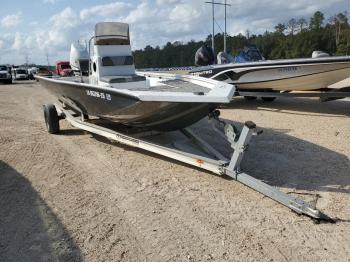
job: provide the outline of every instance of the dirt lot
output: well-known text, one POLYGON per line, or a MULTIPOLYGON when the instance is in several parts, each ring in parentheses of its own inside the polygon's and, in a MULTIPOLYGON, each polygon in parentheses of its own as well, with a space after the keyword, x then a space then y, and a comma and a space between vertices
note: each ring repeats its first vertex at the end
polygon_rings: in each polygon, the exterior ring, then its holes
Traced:
POLYGON ((33 81, 10 85, 0 85, 0 261, 225 261, 350 261, 350 100, 335 101, 322 104, 313 99, 277 100, 272 103, 239 99, 228 109, 222 110, 222 118, 240 122, 251 120, 264 130, 264 134, 253 139, 249 152, 246 156, 243 167, 247 172, 286 192, 292 192, 309 201, 317 201, 317 207, 338 221, 334 224, 316 224, 309 218, 295 214, 288 209, 240 184, 163 158, 111 142, 73 128, 64 121, 61 123, 62 133, 58 135, 50 135, 46 132, 42 114, 42 104, 55 101, 46 91, 33 81))

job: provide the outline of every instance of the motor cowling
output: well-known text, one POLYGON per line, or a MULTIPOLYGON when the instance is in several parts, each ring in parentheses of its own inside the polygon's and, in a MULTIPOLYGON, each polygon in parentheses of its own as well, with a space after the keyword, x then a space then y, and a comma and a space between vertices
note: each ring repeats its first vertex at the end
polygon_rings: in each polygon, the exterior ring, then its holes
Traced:
POLYGON ((312 56, 312 58, 317 58, 328 57, 331 56, 327 53, 322 51, 313 51, 312 56))
POLYGON ((217 56, 217 62, 218 64, 222 64, 233 63, 234 61, 234 57, 231 56, 231 55, 224 52, 219 52, 217 56))
POLYGON ((204 66, 211 65, 215 63, 215 56, 213 51, 212 48, 206 45, 201 46, 196 52, 195 57, 195 64, 198 66, 204 66))

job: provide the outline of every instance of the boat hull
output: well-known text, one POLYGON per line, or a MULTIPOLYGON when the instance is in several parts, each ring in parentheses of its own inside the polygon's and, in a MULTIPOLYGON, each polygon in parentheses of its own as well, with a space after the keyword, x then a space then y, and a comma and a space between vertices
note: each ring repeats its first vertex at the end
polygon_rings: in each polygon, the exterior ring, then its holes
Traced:
POLYGON ((248 89, 255 89, 253 90, 262 89, 270 90, 287 91, 309 91, 322 89, 327 87, 335 83, 345 79, 350 76, 350 68, 346 68, 333 71, 321 72, 312 74, 296 76, 292 76, 287 78, 269 80, 257 82, 246 82, 245 83, 243 79, 237 82, 233 81, 230 83, 236 84, 237 88, 241 90, 248 89))
POLYGON ((127 126, 141 128, 145 130, 171 131, 183 128, 192 124, 198 121, 207 115, 219 106, 219 104, 204 103, 176 102, 155 102, 141 101, 136 97, 126 95, 111 89, 107 90, 99 87, 94 87, 90 85, 83 85, 74 82, 68 83, 66 82, 52 81, 48 78, 38 78, 39 82, 46 88, 61 102, 75 110, 79 108, 84 114, 97 117, 122 124, 127 126))
POLYGON ((342 57, 331 60, 330 58, 318 59, 298 59, 286 60, 240 64, 232 64, 216 66, 194 70, 191 74, 208 77, 236 85, 237 90, 264 90, 287 91, 304 91, 319 90, 327 87, 335 83, 350 77, 350 57, 342 57))

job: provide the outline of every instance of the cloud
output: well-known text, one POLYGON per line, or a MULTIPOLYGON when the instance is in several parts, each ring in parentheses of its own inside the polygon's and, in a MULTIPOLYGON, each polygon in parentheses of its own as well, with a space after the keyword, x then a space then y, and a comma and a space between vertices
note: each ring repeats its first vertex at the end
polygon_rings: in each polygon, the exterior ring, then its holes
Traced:
POLYGON ((29 36, 25 34, 20 32, 16 32, 11 46, 10 45, 10 49, 20 53, 24 53, 32 49, 35 45, 35 37, 34 37, 30 35, 29 36))
POLYGON ((7 28, 14 27, 18 25, 21 21, 22 12, 20 12, 16 14, 8 15, 6 16, 1 19, 1 26, 7 28))
POLYGON ((43 0, 43 3, 48 4, 54 4, 59 0, 43 0))
POLYGON ((102 5, 99 5, 93 6, 89 8, 86 8, 80 11, 80 18, 83 20, 90 18, 103 17, 112 17, 116 18, 117 17, 121 17, 128 13, 132 7, 132 5, 128 3, 122 2, 115 2, 113 3, 106 4, 102 5))
POLYGON ((39 22, 37 21, 33 21, 28 24, 31 26, 38 26, 39 24, 39 22))
POLYGON ((24 40, 22 35, 18 32, 15 34, 14 41, 11 48, 14 50, 19 50, 23 49, 23 44, 24 40))
POLYGON ((80 22, 79 16, 77 15, 71 7, 68 7, 59 13, 52 16, 49 20, 54 30, 65 29, 72 28, 78 25, 80 22))
POLYGON ((74 41, 78 39, 83 32, 85 32, 84 25, 80 19, 78 14, 71 8, 67 7, 60 12, 53 15, 46 24, 41 24, 36 26, 36 23, 32 23, 30 33, 24 32, 17 32, 0 36, 0 40, 3 40, 2 49, 0 51, 3 57, 3 60, 7 59, 9 63, 23 63, 25 55, 29 54, 33 62, 45 63, 47 53, 51 58, 51 64, 59 58, 68 59, 70 44, 74 41))
POLYGON ((157 4, 160 5, 169 5, 176 4, 184 2, 183 0, 157 0, 157 4))
POLYGON ((152 7, 147 1, 143 1, 145 2, 142 2, 126 16, 125 21, 125 22, 129 23, 140 24, 148 23, 152 24, 156 23, 157 24, 163 17, 163 12, 157 8, 152 7))

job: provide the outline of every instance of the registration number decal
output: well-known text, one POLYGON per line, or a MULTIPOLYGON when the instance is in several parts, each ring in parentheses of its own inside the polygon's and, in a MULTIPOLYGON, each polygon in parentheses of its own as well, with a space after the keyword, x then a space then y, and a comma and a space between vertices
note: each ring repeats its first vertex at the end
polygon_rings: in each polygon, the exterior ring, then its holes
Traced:
POLYGON ((302 69, 302 67, 300 66, 290 66, 292 67, 287 67, 281 68, 277 71, 281 72, 294 72, 302 69))
POLYGON ((91 90, 86 90, 87 95, 90 96, 100 98, 105 100, 109 100, 110 102, 111 98, 111 95, 107 93, 100 92, 91 90))

